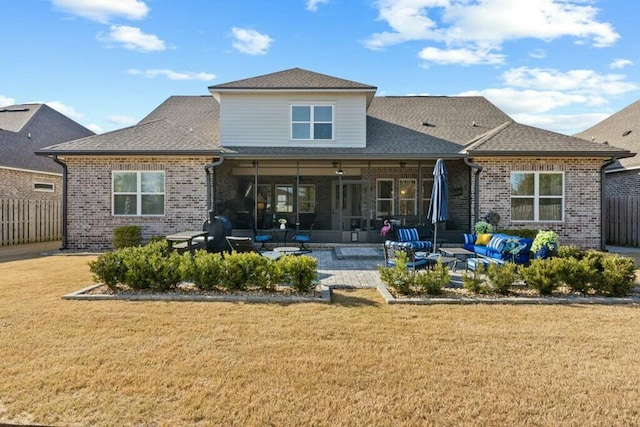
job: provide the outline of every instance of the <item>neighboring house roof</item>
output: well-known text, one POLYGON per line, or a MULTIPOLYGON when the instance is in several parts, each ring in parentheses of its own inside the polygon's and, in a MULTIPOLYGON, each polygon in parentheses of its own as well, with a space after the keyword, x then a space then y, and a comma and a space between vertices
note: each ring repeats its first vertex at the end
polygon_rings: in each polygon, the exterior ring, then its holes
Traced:
POLYGON ((62 114, 44 104, 21 104, 0 108, 0 167, 5 167, 35 171, 57 173, 62 173, 61 167, 50 159, 37 156, 33 153, 44 147, 63 142, 96 134, 62 114))
POLYGON ((597 144, 586 140, 537 128, 517 123, 510 120, 491 130, 467 146, 464 151, 472 155, 504 155, 533 156, 537 155, 554 156, 589 157, 615 157, 629 155, 626 150, 601 144, 597 144), (519 142, 514 144, 514 140, 519 142))
MULTIPOLYGON (((630 151, 633 153, 640 153, 640 99, 588 129, 575 135, 575 136, 604 145, 622 148, 630 151)), ((614 171, 628 169, 636 169, 640 168, 640 154, 636 154, 635 156, 619 160, 607 168, 607 171, 614 171)))

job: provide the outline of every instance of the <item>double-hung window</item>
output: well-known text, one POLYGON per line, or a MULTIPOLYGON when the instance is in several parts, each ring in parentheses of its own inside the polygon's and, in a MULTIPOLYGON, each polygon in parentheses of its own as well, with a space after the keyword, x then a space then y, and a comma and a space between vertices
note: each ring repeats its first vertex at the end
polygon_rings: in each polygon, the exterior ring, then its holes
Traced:
POLYGON ((563 221, 564 205, 564 174, 556 172, 511 172, 511 221, 563 221))
POLYGON ((394 206, 393 205, 393 193, 394 181, 391 179, 378 179, 376 187, 376 214, 377 218, 386 218, 390 217, 393 213, 394 206))
POLYGON ((112 174, 112 197, 113 215, 118 216, 145 216, 164 215, 165 187, 165 173, 162 171, 114 171, 112 174))
POLYGON ((316 209, 316 198, 315 185, 310 185, 305 184, 298 187, 298 209, 300 213, 314 213, 316 209))
POLYGON ((295 140, 333 140, 333 124, 334 120, 333 115, 333 106, 329 105, 293 105, 291 108, 291 138, 295 140))

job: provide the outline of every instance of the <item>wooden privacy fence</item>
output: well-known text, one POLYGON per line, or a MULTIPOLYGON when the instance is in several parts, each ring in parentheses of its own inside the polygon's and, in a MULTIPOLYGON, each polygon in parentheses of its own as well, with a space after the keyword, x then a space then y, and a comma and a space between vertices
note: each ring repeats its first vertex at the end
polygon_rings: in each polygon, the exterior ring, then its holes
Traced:
POLYGON ((606 241, 608 245, 631 246, 640 247, 640 197, 636 196, 621 196, 619 197, 608 197, 606 200, 606 241))
POLYGON ((50 200, 0 199, 0 246, 39 242, 52 241, 61 239, 61 220, 62 214, 61 201, 50 200))

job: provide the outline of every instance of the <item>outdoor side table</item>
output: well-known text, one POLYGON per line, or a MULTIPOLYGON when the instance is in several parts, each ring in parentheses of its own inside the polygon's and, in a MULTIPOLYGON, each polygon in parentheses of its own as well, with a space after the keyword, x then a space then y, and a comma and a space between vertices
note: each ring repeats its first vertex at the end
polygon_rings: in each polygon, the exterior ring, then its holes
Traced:
MULTIPOLYGON (((440 247, 439 250, 441 253, 450 257, 456 258, 466 262, 468 258, 473 257, 475 253, 464 248, 458 247, 448 247, 446 248, 440 247)), ((456 262, 453 268, 454 272, 457 264, 456 262)))

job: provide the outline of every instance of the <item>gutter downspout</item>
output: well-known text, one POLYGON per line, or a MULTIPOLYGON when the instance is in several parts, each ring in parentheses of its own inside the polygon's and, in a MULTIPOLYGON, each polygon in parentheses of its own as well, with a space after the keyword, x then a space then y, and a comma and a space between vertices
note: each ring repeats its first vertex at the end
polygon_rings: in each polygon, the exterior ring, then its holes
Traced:
POLYGON ((204 166, 205 171, 206 175, 206 191, 207 189, 206 198, 206 206, 208 211, 209 217, 209 221, 212 222, 215 214, 215 200, 212 199, 211 182, 211 171, 216 167, 222 164, 224 159, 221 155, 218 160, 209 163, 204 166))
POLYGON ((601 185, 600 191, 601 203, 601 223, 600 250, 605 251, 606 249, 606 235, 605 231, 607 227, 608 219, 606 214, 607 212, 605 206, 605 169, 616 161, 614 158, 612 158, 604 161, 601 167, 600 173, 601 185))
POLYGON ((54 162, 62 166, 63 170, 62 183, 62 225, 61 234, 62 232, 61 241, 62 241, 60 249, 61 250, 67 249, 67 184, 67 164, 58 158, 56 154, 52 158, 54 162))
MULTIPOLYGON (((475 174, 476 176, 474 184, 474 208, 473 217, 475 218, 470 218, 470 224, 472 230, 473 228, 473 220, 477 221, 479 218, 479 200, 480 184, 479 182, 480 174, 483 169, 481 165, 471 162, 467 156, 463 158, 465 164, 471 168, 475 170, 475 174)), ((469 178, 470 183, 469 187, 471 187, 471 175, 469 178)), ((471 194, 470 199, 471 201, 471 194)))

